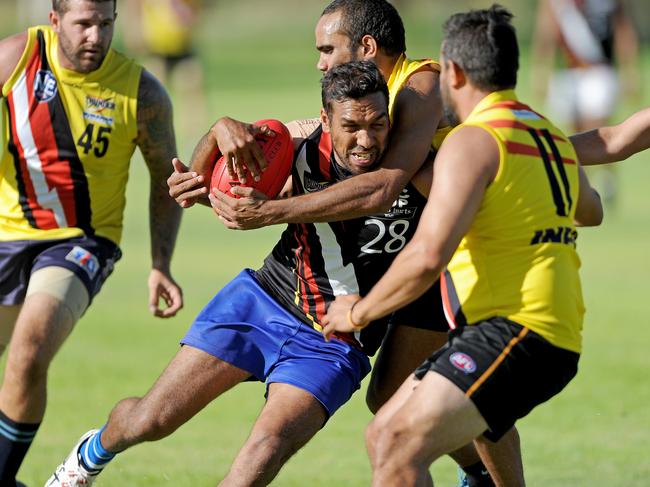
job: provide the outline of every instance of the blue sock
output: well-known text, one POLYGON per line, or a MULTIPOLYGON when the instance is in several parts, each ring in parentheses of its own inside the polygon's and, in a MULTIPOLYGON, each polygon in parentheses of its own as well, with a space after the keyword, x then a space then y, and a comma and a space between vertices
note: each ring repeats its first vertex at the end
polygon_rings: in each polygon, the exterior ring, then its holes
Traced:
POLYGON ((86 440, 79 448, 79 453, 84 466, 91 472, 99 472, 117 455, 105 449, 101 444, 100 437, 105 428, 105 425, 104 427, 86 440))

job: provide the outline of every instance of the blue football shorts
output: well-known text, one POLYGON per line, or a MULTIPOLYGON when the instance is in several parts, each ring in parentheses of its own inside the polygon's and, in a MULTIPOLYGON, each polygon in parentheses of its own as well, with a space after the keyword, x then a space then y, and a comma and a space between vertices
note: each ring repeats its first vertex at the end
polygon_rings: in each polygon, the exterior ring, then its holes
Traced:
POLYGON ((216 295, 199 314, 180 344, 192 346, 248 372, 257 379, 268 384, 275 382, 289 384, 309 392, 322 404, 329 416, 345 403, 360 386, 360 381, 371 371, 368 357, 350 344, 336 339, 326 342, 320 333, 301 321, 282 306, 258 283, 252 270, 245 269, 216 295))

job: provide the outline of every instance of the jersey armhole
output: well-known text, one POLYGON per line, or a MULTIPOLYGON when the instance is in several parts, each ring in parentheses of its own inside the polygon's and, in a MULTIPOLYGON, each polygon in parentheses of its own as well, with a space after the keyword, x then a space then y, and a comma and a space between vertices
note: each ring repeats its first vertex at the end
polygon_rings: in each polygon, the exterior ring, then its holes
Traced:
POLYGON ((35 41, 38 27, 32 27, 27 30, 27 41, 22 54, 16 66, 2 88, 2 96, 5 97, 12 89, 15 83, 26 66, 30 55, 35 45, 35 41))

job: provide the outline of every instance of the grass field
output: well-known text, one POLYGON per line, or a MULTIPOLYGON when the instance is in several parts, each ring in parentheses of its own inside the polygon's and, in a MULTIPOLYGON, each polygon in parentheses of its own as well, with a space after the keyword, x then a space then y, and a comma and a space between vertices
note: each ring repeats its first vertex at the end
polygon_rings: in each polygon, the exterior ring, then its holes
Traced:
MULTIPOLYGON (((650 178, 650 154, 641 154, 618 168, 621 189, 617 207, 609 210, 602 228, 580 231, 579 248, 583 263, 582 274, 587 309, 584 352, 579 375, 563 393, 519 423, 529 486, 640 487, 650 485, 650 380, 650 319, 645 308, 650 288, 650 199, 646 186, 650 178)), ((134 160, 128 194, 123 260, 52 366, 48 409, 45 421, 18 477, 31 487, 41 485, 83 432, 102 424, 111 408, 120 398, 143 394, 176 351, 178 341, 204 303, 244 266, 258 267, 282 228, 278 227, 251 232, 225 231, 206 208, 193 209, 185 213, 173 268, 175 277, 184 286, 186 306, 177 318, 162 322, 147 313, 148 233, 146 228, 147 176, 139 155, 134 160)), ((208 13, 201 35, 200 54, 206 61, 211 115, 228 114, 248 120, 270 117, 289 119, 316 115, 320 103, 312 28, 324 2, 265 2, 252 0, 245 2, 218 2, 216 11, 208 13)), ((247 384, 217 400, 171 437, 159 442, 139 446, 119 457, 95 483, 99 486, 213 486, 225 473, 263 402, 263 385, 247 384)), ((290 487, 368 486, 370 471, 363 444, 363 429, 370 419, 361 390, 281 472, 274 485, 290 487)), ((432 14, 425 2, 414 2, 404 13, 411 56, 437 55, 438 26, 443 17, 432 14)), ((456 469, 444 458, 433 469, 438 486, 454 486, 456 469)), ((527 59, 523 59, 519 94, 524 99, 528 91, 527 59)), ((188 159, 194 141, 183 136, 179 135, 180 155, 188 159)), ((517 1, 509 4, 527 26, 527 12, 517 12, 517 1)), ((1 33, 11 33, 11 26, 1 20, 1 33)), ((620 114, 631 112, 635 106, 622 106, 620 114)), ((648 105, 648 93, 641 105, 648 105)))

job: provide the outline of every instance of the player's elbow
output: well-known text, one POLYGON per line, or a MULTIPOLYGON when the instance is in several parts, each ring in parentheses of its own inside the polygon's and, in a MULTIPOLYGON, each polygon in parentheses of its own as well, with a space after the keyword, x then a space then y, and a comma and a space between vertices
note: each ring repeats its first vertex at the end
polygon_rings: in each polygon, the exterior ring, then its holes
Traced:
POLYGON ((421 239, 417 241, 413 240, 412 251, 414 255, 414 261, 419 263, 420 272, 423 276, 435 278, 440 274, 447 260, 442 249, 432 245, 428 241, 421 239))
POLYGON ((388 213, 397 199, 403 187, 400 183, 396 181, 386 182, 386 180, 377 178, 373 185, 368 187, 366 201, 366 209, 368 214, 381 213, 388 213))
POLYGON ((605 144, 606 157, 605 155, 603 162, 610 163, 621 161, 627 159, 636 153, 634 145, 630 142, 626 136, 626 132, 622 129, 622 125, 601 129, 605 144))
POLYGON ((597 191, 592 189, 590 196, 587 201, 583 201, 578 207, 574 218, 576 225, 583 227, 598 226, 603 222, 604 216, 604 210, 600 196, 597 191))

